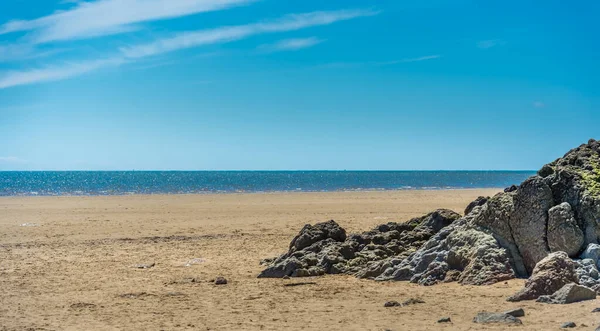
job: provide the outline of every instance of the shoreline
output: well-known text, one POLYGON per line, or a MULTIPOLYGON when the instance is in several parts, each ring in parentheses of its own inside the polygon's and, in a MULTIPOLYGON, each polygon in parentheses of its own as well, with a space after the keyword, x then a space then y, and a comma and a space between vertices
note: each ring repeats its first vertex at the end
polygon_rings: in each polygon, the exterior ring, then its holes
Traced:
POLYGON ((480 187, 476 188, 425 188, 403 189, 369 189, 345 190, 323 191, 300 191, 296 190, 282 191, 264 191, 242 192, 217 192, 195 193, 147 193, 117 194, 95 195, 6 195, 0 195, 0 199, 7 198, 82 198, 105 197, 150 197, 205 196, 258 195, 300 194, 334 194, 357 193, 373 193, 396 192, 442 192, 457 191, 461 192, 466 191, 480 191, 484 190, 497 191, 501 191, 505 189, 504 187, 480 187))

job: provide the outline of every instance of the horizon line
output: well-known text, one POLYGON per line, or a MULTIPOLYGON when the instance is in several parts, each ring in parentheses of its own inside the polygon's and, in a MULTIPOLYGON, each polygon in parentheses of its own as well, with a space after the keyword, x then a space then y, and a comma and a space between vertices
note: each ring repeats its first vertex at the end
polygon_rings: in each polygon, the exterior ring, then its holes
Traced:
POLYGON ((199 170, 189 169, 185 170, 177 169, 135 169, 97 170, 80 170, 70 170, 0 170, 0 172, 537 172, 538 170, 519 169, 515 170, 503 169, 431 169, 427 170, 413 169, 345 169, 286 169, 264 170, 250 170, 236 169, 214 170, 199 170))

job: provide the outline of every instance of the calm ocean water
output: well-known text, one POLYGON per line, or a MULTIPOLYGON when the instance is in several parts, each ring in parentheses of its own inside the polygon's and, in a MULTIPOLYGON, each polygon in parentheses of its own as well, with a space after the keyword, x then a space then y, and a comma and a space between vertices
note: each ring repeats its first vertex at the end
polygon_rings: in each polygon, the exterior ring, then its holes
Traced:
POLYGON ((484 188, 506 187, 521 182, 535 172, 529 171, 113 171, 107 172, 99 171, 87 172, 83 171, 65 172, 42 171, 38 172, 28 172, 10 171, 0 173, 0 196, 41 195, 113 195, 136 194, 169 194, 230 192, 321 191, 386 190, 419 189, 484 188))

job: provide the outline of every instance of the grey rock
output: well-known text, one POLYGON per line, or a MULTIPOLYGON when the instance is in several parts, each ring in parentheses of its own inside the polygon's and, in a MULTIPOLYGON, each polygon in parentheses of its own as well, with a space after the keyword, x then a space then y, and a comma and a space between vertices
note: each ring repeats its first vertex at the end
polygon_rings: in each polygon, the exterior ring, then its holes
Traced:
POLYGON ((514 324, 522 324, 522 322, 519 318, 503 313, 496 313, 482 312, 477 314, 477 315, 473 320, 474 323, 479 323, 486 324, 491 323, 514 324))
POLYGON ((338 225, 335 221, 331 220, 330 221, 313 225, 307 224, 293 240, 290 244, 290 251, 292 252, 299 251, 319 241, 330 238, 341 243, 346 240, 346 231, 338 225))
POLYGON ((541 177, 547 177, 553 174, 554 173, 554 169, 550 166, 549 165, 545 165, 538 171, 538 175, 541 177))
POLYGON ((514 211, 510 218, 509 223, 514 241, 517 246, 521 256, 524 266, 528 273, 531 273, 536 264, 548 254, 547 244, 545 240, 546 236, 546 226, 548 210, 553 206, 554 201, 552 191, 542 178, 534 176, 522 183, 518 191, 515 192, 514 201, 514 211))
POLYGON ((449 323, 451 322, 451 318, 449 317, 442 317, 444 318, 440 318, 437 322, 438 323, 449 323))
POLYGON ((563 324, 562 324, 561 328, 574 328, 576 327, 576 323, 572 322, 567 322, 563 324))
POLYGON ((525 316, 525 313, 523 308, 516 308, 505 312, 503 313, 516 317, 521 317, 525 316))
POLYGON ((577 224, 571 206, 568 202, 564 202, 549 209, 548 214, 547 237, 548 245, 551 251, 564 251, 571 257, 576 257, 579 253, 584 243, 584 234, 577 224))
POLYGON ((217 277, 214 282, 216 286, 217 285, 224 285, 228 283, 228 281, 223 277, 217 277))
POLYGON ((575 264, 575 269, 578 279, 578 284, 586 286, 595 289, 600 285, 600 274, 597 267, 596 263, 591 259, 584 259, 582 260, 574 260, 575 264))
POLYGON ((592 243, 590 243, 583 252, 580 257, 582 259, 590 259, 597 265, 600 258, 600 245, 592 243))
POLYGON ((401 307, 402 305, 402 304, 396 301, 389 301, 384 304, 384 307, 401 307))
POLYGON ((388 267, 376 280, 406 280, 423 285, 431 285, 444 281, 449 272, 455 280, 463 284, 483 285, 514 278, 514 273, 506 252, 491 235, 471 225, 471 220, 481 214, 481 207, 475 207, 471 213, 442 230, 434 236, 418 250, 406 259, 388 267))
POLYGON ((518 186, 514 185, 490 198, 480 197, 467 207, 463 218, 450 211, 442 210, 406 222, 382 224, 370 231, 349 236, 333 221, 305 227, 292 242, 287 252, 268 265, 258 277, 310 276, 341 273, 379 280, 407 280, 424 285, 432 285, 440 282, 457 281, 463 284, 484 285, 516 277, 530 277, 524 289, 510 299, 517 300, 528 300, 553 293, 569 282, 577 282, 600 291, 598 272, 599 247, 595 247, 600 238, 600 142, 592 139, 587 143, 573 149, 560 158, 542 167, 536 176, 531 177, 518 186), (537 266, 552 252, 565 252, 563 257, 541 268, 537 266), (584 249, 582 261, 573 262, 568 257, 575 257, 584 249))
POLYGON ((412 298, 408 299, 403 302, 402 301, 402 306, 406 306, 410 305, 419 304, 425 303, 426 302, 422 300, 417 298, 412 298))
POLYGON ((418 218, 414 218, 405 223, 397 223, 393 222, 379 225, 375 229, 359 234, 354 234, 347 236, 345 230, 333 221, 311 225, 306 225, 292 241, 288 252, 274 260, 259 274, 259 278, 301 277, 343 273, 355 275, 362 278, 372 278, 381 274, 392 260, 402 260, 423 245, 428 239, 460 217, 458 213, 448 210, 440 209, 418 218))
POLYGON ((483 206, 490 198, 490 197, 479 196, 478 198, 470 203, 469 204, 466 208, 464 212, 464 215, 466 215, 470 213, 475 207, 479 206, 483 206))
POLYGON ((575 264, 568 256, 565 252, 556 252, 550 254, 536 265, 531 276, 526 282, 524 288, 508 299, 510 301, 532 300, 544 295, 548 295, 552 294, 567 284, 579 281, 575 272, 575 264))
POLYGON ((132 266, 133 268, 142 269, 148 269, 152 268, 156 265, 153 261, 152 263, 138 264, 132 266))
POLYGON ((537 302, 553 304, 566 304, 588 300, 592 300, 596 298, 596 292, 593 290, 587 287, 573 283, 563 286, 562 288, 551 295, 547 295, 541 296, 536 300, 537 302))
POLYGON ((262 265, 268 265, 274 262, 277 258, 276 257, 274 258, 266 258, 261 260, 259 264, 262 265))
POLYGON ((600 312, 600 308, 596 308, 591 311, 594 313, 600 312))

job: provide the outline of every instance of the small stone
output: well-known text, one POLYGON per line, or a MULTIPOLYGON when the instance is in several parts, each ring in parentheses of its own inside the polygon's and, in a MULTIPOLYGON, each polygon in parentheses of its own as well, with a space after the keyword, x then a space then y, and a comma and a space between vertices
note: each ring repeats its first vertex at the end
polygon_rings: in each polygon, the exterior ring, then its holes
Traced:
POLYGON ((505 314, 510 315, 514 317, 521 317, 525 316, 525 314, 524 309, 520 308, 515 308, 517 309, 514 309, 504 312, 505 314))
POLYGON ((449 323, 451 322, 451 318, 449 317, 444 317, 440 319, 436 322, 439 323, 449 323))
POLYGON ((424 301, 420 299, 410 298, 402 303, 402 306, 406 306, 409 305, 425 303, 424 301))
POLYGON ((568 322, 564 323, 561 327, 562 328, 575 328, 576 326, 577 325, 573 322, 568 322))
POLYGON ((596 308, 592 310, 593 313, 600 312, 600 308, 596 308))
POLYGON ((384 304, 384 307, 394 307, 401 306, 403 305, 396 301, 389 301, 384 304))
POLYGON ((217 277, 214 282, 216 286, 217 285, 223 285, 227 284, 227 280, 223 277, 217 277))
POLYGON ((154 267, 155 265, 155 263, 153 261, 152 263, 142 264, 137 264, 133 266, 133 268, 142 269, 149 269, 154 267))
POLYGON ((473 320, 474 323, 480 323, 485 324, 492 323, 515 324, 522 324, 521 320, 513 316, 503 313, 496 313, 482 312, 477 314, 477 315, 473 320))

